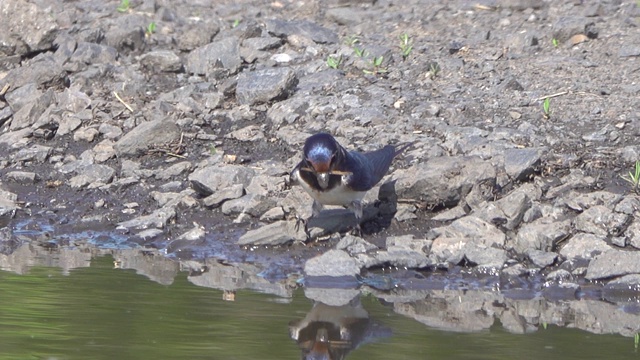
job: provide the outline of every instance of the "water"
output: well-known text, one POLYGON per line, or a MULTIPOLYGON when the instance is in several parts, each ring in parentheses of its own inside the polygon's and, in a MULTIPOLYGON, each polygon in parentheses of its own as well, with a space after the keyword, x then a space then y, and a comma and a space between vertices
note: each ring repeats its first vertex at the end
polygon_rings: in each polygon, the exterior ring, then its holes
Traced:
MULTIPOLYGON (((101 256, 90 259, 90 266, 64 270, 59 267, 31 267, 25 275, 0 270, 0 359, 298 359, 314 342, 309 339, 309 323, 320 324, 310 335, 312 340, 325 329, 328 337, 334 336, 331 321, 344 323, 349 332, 345 339, 328 342, 335 358, 362 359, 587 359, 640 359, 633 338, 617 335, 598 335, 585 331, 550 325, 533 330, 526 334, 510 334, 497 321, 486 331, 463 333, 438 330, 394 311, 393 304, 384 304, 377 297, 366 295, 341 307, 324 306, 307 299, 300 288, 289 298, 243 290, 232 292, 197 286, 190 282, 186 272, 179 272, 170 284, 163 285, 131 270, 115 269, 112 256, 101 256)), ((326 342, 316 341, 316 348, 321 351, 326 342)))

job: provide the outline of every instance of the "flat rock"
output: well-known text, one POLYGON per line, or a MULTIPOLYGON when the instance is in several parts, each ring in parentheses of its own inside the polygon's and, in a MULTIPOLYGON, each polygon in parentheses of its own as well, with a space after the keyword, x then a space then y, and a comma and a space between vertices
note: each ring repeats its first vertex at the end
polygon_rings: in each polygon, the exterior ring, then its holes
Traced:
POLYGON ((586 278, 589 280, 595 280, 631 274, 640 274, 640 252, 636 251, 610 250, 595 257, 589 264, 587 269, 586 278))
POLYGON ((125 13, 115 17, 111 27, 109 27, 104 34, 104 41, 106 44, 115 48, 120 52, 129 52, 135 50, 139 50, 143 48, 145 44, 145 27, 148 25, 149 21, 147 17, 141 14, 135 13, 125 13))
POLYGON ((13 116, 13 120, 10 127, 11 130, 18 130, 32 125, 38 121, 48 107, 55 102, 55 96, 53 91, 51 88, 33 101, 24 105, 13 116))
POLYGON ((558 257, 558 254, 554 252, 550 252, 539 250, 530 250, 527 255, 533 264, 541 268, 544 268, 551 265, 555 262, 558 257))
POLYGON ((25 55, 29 53, 35 53, 44 50, 48 50, 53 48, 53 42, 59 30, 59 26, 55 20, 55 15, 52 11, 52 8, 45 3, 31 2, 23 0, 3 0, 0 4, 0 23, 2 23, 4 28, 3 34, 0 39, 4 46, 10 48, 15 48, 15 54, 20 55, 25 55))
POLYGON ((548 218, 541 218, 533 222, 523 225, 519 230, 514 243, 514 249, 519 253, 525 254, 531 250, 535 250, 550 251, 555 244, 568 237, 571 232, 571 224, 570 220, 558 221, 548 218))
POLYGON ((480 218, 470 215, 457 220, 446 226, 433 229, 433 232, 440 237, 453 238, 468 238, 475 239, 487 246, 495 246, 500 247, 504 245, 506 238, 505 234, 492 224, 480 218))
POLYGON ((249 184, 255 173, 253 169, 244 166, 228 164, 230 165, 213 165, 197 170, 189 175, 188 179, 195 190, 200 194, 204 196, 208 196, 220 189, 227 188, 233 185, 240 184, 245 187, 249 184))
POLYGON ((625 233, 627 236, 629 244, 630 245, 637 249, 640 249, 640 220, 636 218, 633 221, 626 230, 625 233))
MULTIPOLYGON (((345 232, 354 228, 356 224, 356 219, 353 211, 346 209, 328 209, 321 212, 318 216, 310 218, 307 222, 307 230, 311 240, 324 236, 340 232, 345 232)), ((361 220, 361 223, 371 220, 377 216, 379 212, 378 207, 366 206, 363 210, 363 216, 361 220)))
POLYGON ((25 185, 28 184, 33 184, 39 180, 39 176, 35 172, 17 171, 11 171, 5 174, 6 179, 25 185))
POLYGON ((192 168, 192 164, 188 161, 182 161, 172 165, 167 168, 159 170, 155 175, 155 178, 159 180, 167 180, 180 175, 188 171, 192 168))
POLYGON ((0 217, 12 216, 15 211, 19 208, 16 202, 18 198, 16 194, 4 190, 0 188, 0 217))
POLYGON ((28 148, 21 149, 12 156, 13 161, 33 161, 41 163, 45 162, 53 151, 51 147, 40 145, 34 145, 28 148))
POLYGON ((0 89, 7 85, 12 89, 16 89, 30 83, 34 83, 40 86, 47 84, 47 88, 51 88, 55 86, 63 87, 67 78, 67 74, 61 64, 57 63, 52 55, 44 53, 37 56, 28 62, 25 63, 22 67, 10 70, 4 78, 0 79, 0 89))
POLYGON ((332 277, 347 276, 354 276, 360 273, 360 268, 355 260, 349 256, 349 254, 342 250, 330 250, 323 254, 307 260, 304 267, 304 273, 308 276, 328 276, 332 277))
POLYGON ((156 51, 152 51, 141 56, 140 61, 141 65, 145 68, 152 71, 157 72, 176 72, 181 70, 183 65, 181 60, 179 56, 172 51, 168 50, 158 50, 156 51))
POLYGON ((151 214, 140 216, 136 218, 118 223, 119 228, 142 230, 152 228, 156 228, 160 229, 165 228, 169 221, 170 221, 176 217, 176 211, 174 207, 167 206, 156 210, 151 213, 151 214))
POLYGON ((77 169, 78 175, 72 177, 69 181, 70 186, 74 188, 83 187, 92 184, 101 185, 110 183, 113 179, 115 175, 115 170, 107 165, 97 164, 91 164, 77 169))
POLYGON ((235 184, 216 191, 204 199, 203 202, 205 206, 214 208, 218 207, 228 200, 236 199, 242 197, 244 194, 244 186, 241 184, 235 184))
POLYGON ((282 100, 288 98, 293 92, 297 83, 297 79, 295 73, 292 69, 283 67, 284 68, 270 68, 248 72, 244 72, 239 75, 236 90, 236 96, 240 104, 246 104, 250 105, 268 102, 274 100, 282 100))
POLYGON ((227 74, 234 74, 238 72, 242 63, 239 51, 239 43, 238 39, 231 37, 225 37, 224 39, 196 48, 187 55, 186 64, 186 68, 188 72, 198 75, 205 75, 208 77, 216 77, 216 71, 223 71, 227 74))
POLYGON ((155 146, 166 146, 170 143, 178 141, 181 133, 179 127, 169 118, 155 120, 141 123, 114 144, 114 148, 118 157, 135 156, 143 154, 151 148, 155 146))
POLYGON ((294 241, 305 241, 307 236, 302 225, 298 226, 295 221, 287 221, 284 220, 263 226, 259 228, 248 231, 240 237, 237 243, 239 245, 245 246, 252 245, 266 245, 273 246, 282 245, 294 241))
POLYGON ((612 249, 612 247, 606 243, 604 236, 598 236, 593 234, 583 233, 578 233, 570 238, 563 246, 559 253, 569 260, 574 260, 579 258, 586 259, 590 259, 599 254, 603 253, 612 249))
POLYGON ((97 64, 112 64, 118 59, 118 52, 115 48, 111 46, 87 42, 79 42, 75 50, 68 61, 82 65, 97 64))
POLYGON ((353 255, 354 254, 365 253, 371 250, 379 249, 376 245, 370 243, 360 237, 348 234, 341 238, 341 239, 336 245, 336 250, 346 250, 349 254, 353 255))
POLYGON ((496 176, 495 170, 491 163, 484 161, 478 157, 444 157, 433 158, 404 170, 398 170, 393 174, 397 181, 396 187, 398 198, 421 200, 429 204, 451 207, 455 206, 479 184, 495 184, 496 176))
POLYGON ((596 205, 586 210, 574 219, 574 226, 577 230, 602 236, 613 235, 617 235, 621 233, 624 228, 629 218, 629 216, 625 214, 613 212, 610 208, 602 205, 596 205))
POLYGON ((339 39, 336 33, 313 22, 304 20, 297 20, 289 21, 277 19, 266 21, 266 28, 268 32, 278 37, 285 38, 293 35, 302 36, 312 40, 317 43, 326 44, 330 44, 337 43, 339 39))
POLYGON ((229 200, 223 203, 221 209, 225 215, 244 214, 248 214, 254 217, 259 217, 268 210, 275 206, 275 201, 271 197, 255 194, 248 194, 238 198, 229 200))
POLYGON ((504 161, 505 171, 508 176, 516 181, 526 181, 537 171, 540 164, 542 155, 546 152, 546 148, 526 148, 524 149, 506 149, 504 152, 504 161))
POLYGON ((593 206, 602 205, 609 208, 612 208, 623 199, 623 195, 613 193, 606 191, 598 191, 586 193, 583 193, 573 190, 565 196, 563 196, 561 201, 569 208, 576 211, 583 211, 593 206))

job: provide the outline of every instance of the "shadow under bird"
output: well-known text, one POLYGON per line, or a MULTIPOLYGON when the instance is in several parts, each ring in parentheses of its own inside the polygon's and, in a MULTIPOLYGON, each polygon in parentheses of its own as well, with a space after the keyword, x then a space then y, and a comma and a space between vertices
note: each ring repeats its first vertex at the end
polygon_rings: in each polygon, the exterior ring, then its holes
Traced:
POLYGON ((313 217, 317 216, 325 205, 334 205, 343 206, 352 210, 356 218, 356 230, 360 233, 360 224, 363 214, 362 200, 368 190, 372 189, 387 173, 394 158, 413 143, 408 144, 397 150, 392 144, 375 151, 367 152, 348 151, 338 143, 334 137, 327 133, 318 133, 307 138, 303 150, 303 159, 293 170, 290 175, 291 184, 298 184, 314 199, 312 210, 313 217))

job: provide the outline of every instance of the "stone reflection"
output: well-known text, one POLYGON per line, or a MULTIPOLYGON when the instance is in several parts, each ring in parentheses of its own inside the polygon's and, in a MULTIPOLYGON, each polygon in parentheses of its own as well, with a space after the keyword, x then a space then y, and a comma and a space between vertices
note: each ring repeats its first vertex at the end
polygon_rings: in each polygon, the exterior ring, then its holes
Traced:
MULTIPOLYGON (((314 305, 304 318, 291 321, 289 325, 290 337, 295 340, 302 352, 301 359, 344 359, 349 353, 363 344, 382 338, 391 336, 391 329, 380 324, 369 317, 369 313, 364 309, 360 301, 360 297, 356 294, 354 298, 341 305, 329 305, 318 300, 314 300, 314 305)), ((336 297, 332 297, 332 290, 322 290, 318 293, 314 294, 330 302, 335 302, 336 297)), ((338 290, 337 294, 344 294, 344 290, 338 290)), ((306 292, 307 297, 313 294, 306 292)))

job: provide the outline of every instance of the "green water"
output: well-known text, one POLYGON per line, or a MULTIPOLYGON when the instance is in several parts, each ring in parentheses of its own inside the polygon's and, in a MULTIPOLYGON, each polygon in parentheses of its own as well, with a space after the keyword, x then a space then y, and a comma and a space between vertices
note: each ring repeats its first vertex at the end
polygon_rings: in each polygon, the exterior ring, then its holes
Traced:
MULTIPOLYGON (((313 305, 299 290, 291 300, 248 291, 236 293, 235 301, 224 301, 220 290, 198 287, 187 281, 187 274, 181 273, 170 286, 160 285, 133 271, 113 269, 113 260, 110 256, 93 259, 90 268, 78 268, 65 276, 59 268, 36 267, 23 275, 0 271, 0 359, 299 359, 301 354, 297 344, 289 336, 289 323, 293 320, 304 318, 313 305)), ((349 359, 640 359, 632 338, 615 335, 597 335, 582 331, 551 326, 530 334, 522 335, 506 333, 498 323, 489 331, 467 334, 438 331, 393 312, 391 307, 380 304, 378 300, 370 296, 362 299, 362 304, 375 321, 391 329, 393 336, 362 345, 348 354, 349 359)))

